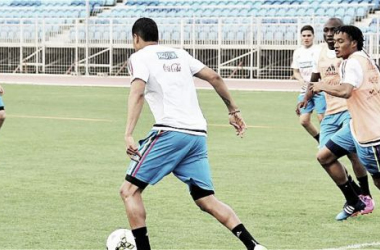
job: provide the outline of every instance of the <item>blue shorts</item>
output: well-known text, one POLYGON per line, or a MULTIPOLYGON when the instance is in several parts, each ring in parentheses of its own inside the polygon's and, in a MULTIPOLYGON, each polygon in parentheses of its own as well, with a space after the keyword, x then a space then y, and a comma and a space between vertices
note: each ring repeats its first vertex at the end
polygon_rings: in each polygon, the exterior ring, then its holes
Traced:
POLYGON ((151 131, 145 139, 141 140, 139 150, 141 158, 131 162, 128 168, 126 179, 131 178, 139 180, 144 187, 144 183, 154 185, 167 175, 172 173, 183 182, 187 184, 190 189, 192 185, 205 190, 214 190, 212 182, 210 169, 208 160, 206 138, 205 136, 195 135, 173 131, 151 131))
MULTIPOLYGON (((312 99, 308 101, 308 103, 306 108, 301 108, 300 110, 301 114, 310 113, 312 113, 314 109, 315 111, 316 109, 317 114, 324 114, 326 110, 326 104, 325 97, 324 93, 319 93, 321 94, 317 94, 313 95, 312 99)), ((298 96, 298 102, 299 104, 302 100, 303 101, 305 94, 303 93, 298 96)))
MULTIPOLYGON (((358 144, 358 142, 353 138, 350 127, 350 124, 345 124, 337 133, 332 136, 331 141, 340 147, 349 152, 356 152, 360 161, 371 175, 375 175, 380 177, 380 145, 367 147, 364 147, 358 144)), ((334 154, 339 155, 339 153, 335 153, 330 147, 329 148, 334 154)))
POLYGON ((4 103, 1 95, 0 97, 0 110, 4 110, 4 103))
POLYGON ((319 141, 320 141, 319 147, 321 148, 326 145, 327 141, 339 130, 346 124, 349 124, 349 122, 351 118, 350 114, 348 111, 344 111, 334 114, 330 115, 326 115, 321 122, 320 127, 320 137, 319 141))

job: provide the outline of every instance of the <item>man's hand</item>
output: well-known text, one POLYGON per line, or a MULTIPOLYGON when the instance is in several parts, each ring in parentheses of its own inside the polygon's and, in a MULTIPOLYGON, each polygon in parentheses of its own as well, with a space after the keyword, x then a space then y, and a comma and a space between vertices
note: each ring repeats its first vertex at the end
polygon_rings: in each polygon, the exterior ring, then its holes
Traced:
POLYGON ((314 92, 313 93, 317 94, 322 91, 321 86, 322 88, 322 82, 320 82, 316 84, 312 83, 310 83, 310 90, 314 92))
POLYGON ((302 115, 301 114, 301 108, 305 108, 306 107, 308 102, 305 100, 304 100, 300 102, 296 105, 296 109, 295 111, 298 116, 302 115))
POLYGON ((4 88, 3 90, 2 86, 0 86, 0 95, 1 97, 4 93, 4 88))
POLYGON ((131 160, 138 162, 141 157, 141 155, 137 148, 135 144, 134 139, 132 136, 127 136, 125 137, 126 147, 126 152, 128 156, 129 156, 131 160))
POLYGON ((234 111, 229 113, 229 122, 236 130, 236 135, 243 137, 246 129, 246 124, 243 119, 239 110, 234 111))

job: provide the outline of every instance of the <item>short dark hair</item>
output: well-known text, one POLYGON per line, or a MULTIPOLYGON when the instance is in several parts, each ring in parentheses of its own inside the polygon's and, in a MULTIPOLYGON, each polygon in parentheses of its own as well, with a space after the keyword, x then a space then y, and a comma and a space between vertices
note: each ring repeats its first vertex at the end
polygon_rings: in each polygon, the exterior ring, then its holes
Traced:
POLYGON ((311 31, 314 36, 314 30, 312 26, 310 25, 306 25, 302 27, 300 33, 302 33, 304 31, 311 31))
POLYGON ((345 24, 343 23, 342 19, 336 17, 332 17, 328 19, 327 23, 330 22, 334 22, 338 25, 336 26, 341 26, 345 24))
POLYGON ((357 48, 360 52, 363 48, 364 38, 362 31, 357 27, 352 25, 342 25, 344 26, 337 27, 335 30, 335 34, 342 33, 346 33, 349 37, 351 41, 357 41, 357 48))
POLYGON ((158 30, 157 25, 154 20, 153 20, 149 18, 140 18, 133 24, 132 29, 132 34, 136 34, 141 37, 144 41, 149 42, 158 42, 158 30))

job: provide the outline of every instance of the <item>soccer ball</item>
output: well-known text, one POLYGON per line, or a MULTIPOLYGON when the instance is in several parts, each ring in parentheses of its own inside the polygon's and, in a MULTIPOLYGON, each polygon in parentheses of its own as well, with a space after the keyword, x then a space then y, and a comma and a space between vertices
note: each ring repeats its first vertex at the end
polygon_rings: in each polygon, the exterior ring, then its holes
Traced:
POLYGON ((261 245, 256 245, 254 249, 255 250, 269 250, 267 248, 261 245))
POLYGON ((127 229, 117 229, 111 233, 107 239, 106 245, 107 249, 108 250, 137 250, 137 248, 135 242, 134 237, 131 231, 127 229))

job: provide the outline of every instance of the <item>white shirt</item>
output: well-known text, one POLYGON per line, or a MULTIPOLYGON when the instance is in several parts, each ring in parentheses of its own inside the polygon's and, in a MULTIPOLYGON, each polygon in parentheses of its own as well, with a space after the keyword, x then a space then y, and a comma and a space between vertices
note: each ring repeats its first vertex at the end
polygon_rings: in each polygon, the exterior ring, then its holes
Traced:
MULTIPOLYGON (((319 55, 321 49, 320 46, 316 45, 312 45, 311 47, 307 48, 303 46, 299 48, 296 49, 293 54, 293 59, 291 67, 293 69, 298 69, 302 78, 305 82, 310 82, 312 71, 313 70, 314 58, 318 55, 319 55)), ((301 91, 303 94, 306 90, 306 83, 302 86, 301 91)))
POLYGON ((131 85, 135 79, 141 79, 146 83, 145 94, 145 98, 153 114, 156 123, 153 128, 155 131, 161 129, 179 131, 192 134, 198 134, 205 135, 207 128, 206 121, 201 111, 199 104, 193 79, 193 75, 199 72, 205 65, 191 56, 184 50, 171 48, 159 45, 149 45, 131 55, 129 62, 129 68, 131 75, 131 85))
MULTIPOLYGON (((345 60, 344 60, 340 68, 339 72, 341 80, 340 82, 350 84, 354 86, 355 88, 359 88, 363 81, 363 70, 361 65, 357 59, 353 58, 349 58, 345 60)), ((359 55, 368 58, 368 56, 362 51, 358 51, 353 53, 353 55, 359 55)))

